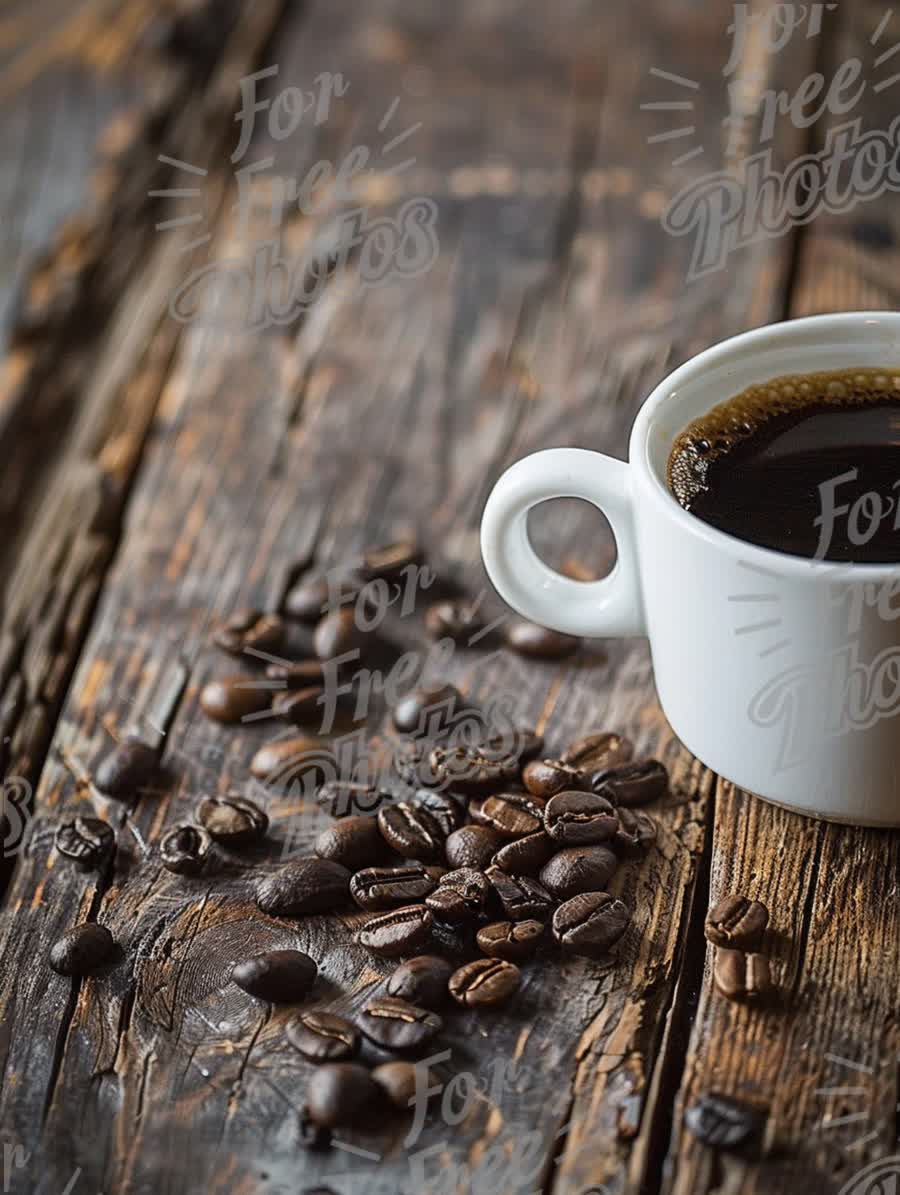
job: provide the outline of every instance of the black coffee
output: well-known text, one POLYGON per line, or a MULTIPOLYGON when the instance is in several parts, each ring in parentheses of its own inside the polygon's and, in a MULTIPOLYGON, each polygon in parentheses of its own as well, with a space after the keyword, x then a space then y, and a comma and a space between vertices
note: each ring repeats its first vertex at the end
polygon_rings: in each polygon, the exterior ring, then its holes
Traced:
POLYGON ((799 556, 846 562, 887 563, 900 561, 900 519, 897 508, 900 484, 900 371, 865 369, 786 376, 749 388, 694 421, 677 437, 668 461, 668 485, 680 504, 710 525, 751 543, 799 556))

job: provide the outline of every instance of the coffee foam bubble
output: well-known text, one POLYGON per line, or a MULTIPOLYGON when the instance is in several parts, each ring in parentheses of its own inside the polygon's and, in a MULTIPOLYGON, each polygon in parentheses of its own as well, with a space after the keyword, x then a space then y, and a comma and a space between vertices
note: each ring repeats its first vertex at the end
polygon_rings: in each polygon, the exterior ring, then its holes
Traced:
POLYGON ((900 369, 861 368, 853 370, 828 371, 782 376, 750 387, 717 405, 704 415, 693 420, 676 438, 669 455, 667 477, 669 488, 681 505, 688 509, 699 494, 706 491, 709 465, 758 433, 774 418, 830 406, 841 407, 869 405, 900 400, 900 369))

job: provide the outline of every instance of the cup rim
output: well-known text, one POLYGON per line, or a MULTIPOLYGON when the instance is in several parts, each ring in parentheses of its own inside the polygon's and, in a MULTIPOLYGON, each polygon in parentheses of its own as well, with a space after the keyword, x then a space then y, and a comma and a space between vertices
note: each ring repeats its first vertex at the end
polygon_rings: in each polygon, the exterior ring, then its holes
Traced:
POLYGON ((661 380, 644 401, 635 419, 629 442, 629 459, 632 465, 638 465, 650 488, 650 493, 664 514, 678 522, 687 534, 720 550, 746 557, 768 568, 792 575, 825 575, 830 579, 885 580, 898 575, 900 563, 866 563, 831 561, 799 556, 758 545, 708 524, 682 507, 658 475, 650 459, 649 434, 655 413, 674 390, 690 382, 700 371, 719 366, 735 353, 761 340, 788 340, 800 336, 811 328, 826 332, 860 324, 893 324, 900 338, 900 312, 882 311, 855 311, 810 316, 768 324, 729 337, 696 354, 661 380))

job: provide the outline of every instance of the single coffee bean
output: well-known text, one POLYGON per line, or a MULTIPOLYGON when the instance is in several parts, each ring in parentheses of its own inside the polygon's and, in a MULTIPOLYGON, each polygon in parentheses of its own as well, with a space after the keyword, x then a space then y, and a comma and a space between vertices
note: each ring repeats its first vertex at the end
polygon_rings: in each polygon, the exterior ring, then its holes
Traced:
POLYGON ((393 724, 397 731, 406 734, 416 734, 432 739, 447 731, 452 723, 453 716, 463 707, 463 699, 458 689, 450 683, 436 686, 418 688, 398 702, 392 712, 393 724))
POLYGON ((490 863, 493 857, 506 840, 503 835, 488 827, 473 825, 464 825, 446 838, 445 851, 447 861, 452 868, 472 868, 476 870, 484 870, 490 863))
POLYGON ((430 943, 433 921, 432 912, 423 904, 402 907, 377 914, 370 919, 357 934, 356 941, 378 957, 390 958, 414 954, 422 950, 430 943))
POLYGON ((554 902, 549 892, 538 881, 526 876, 511 876, 492 865, 486 869, 486 874, 500 901, 508 918, 514 921, 530 920, 543 920, 550 916, 554 902))
POLYGON ((60 854, 74 861, 83 869, 88 870, 101 867, 114 855, 116 842, 114 830, 106 821, 93 817, 80 815, 60 823, 55 834, 55 847, 60 854))
POLYGON ((658 834, 658 823, 642 810, 633 810, 620 806, 617 810, 619 828, 610 842, 611 847, 620 854, 628 854, 648 850, 656 841, 658 834))
POLYGON ((705 925, 705 935, 709 941, 720 947, 753 952, 759 949, 769 920, 769 912, 764 904, 741 895, 727 895, 716 903, 709 911, 705 925))
POLYGON ((465 868, 449 872, 442 877, 437 887, 425 900, 425 904, 439 920, 453 924, 461 923, 471 920, 484 911, 491 891, 491 884, 483 873, 473 869, 465 868))
POLYGON ((558 850, 558 844, 545 833, 542 826, 541 831, 510 842, 497 851, 491 862, 509 875, 536 875, 544 865, 558 850))
POLYGON ((271 691, 251 676, 236 674, 208 682, 201 691, 199 700, 201 707, 208 717, 223 724, 235 724, 268 708, 272 696, 271 691))
POLYGON ((488 956, 514 962, 519 962, 529 958, 534 954, 543 936, 545 927, 541 921, 531 919, 522 921, 505 921, 493 923, 482 927, 476 935, 477 946, 488 956))
POLYGON ((379 911, 421 900, 434 890, 440 878, 445 872, 442 867, 420 864, 410 864, 396 867, 370 867, 355 873, 350 880, 350 894, 357 905, 368 911, 379 911))
POLYGON ((454 968, 452 964, 443 958, 435 955, 419 955, 402 962, 391 975, 387 982, 387 994, 426 1008, 435 1008, 443 1004, 447 996, 447 985, 454 968))
POLYGON ((210 860, 212 845, 210 836, 205 829, 193 825, 183 824, 171 828, 162 837, 159 844, 160 859, 166 869, 176 874, 192 876, 200 874, 205 868, 210 860))
POLYGON ((315 629, 313 643, 316 654, 320 660, 326 661, 356 650, 363 651, 368 637, 357 625, 355 606, 343 606, 326 614, 318 623, 315 629))
POLYGON ((556 841, 566 845, 602 842, 613 837, 619 828, 618 817, 612 804, 604 797, 591 793, 569 791, 558 794, 549 801, 544 812, 544 826, 548 835, 556 841))
POLYGON ((88 974, 110 961, 116 950, 115 941, 107 928, 95 923, 84 923, 73 928, 56 941, 51 949, 49 957, 50 966, 58 973, 65 976, 80 976, 88 974))
POLYGON ((593 774, 590 785, 594 792, 602 795, 618 806, 635 806, 645 804, 660 798, 667 792, 669 782, 667 769, 658 760, 648 760, 599 771, 593 774))
POLYGON ((298 916, 310 913, 330 912, 339 907, 348 899, 350 873, 346 868, 331 860, 314 857, 303 857, 291 861, 261 881, 257 890, 257 905, 264 912, 277 916, 298 916))
POLYGON ((359 1046, 359 1033, 353 1024, 345 1018, 321 1009, 313 1009, 300 1013, 287 1024, 285 1033, 289 1043, 309 1060, 318 1063, 340 1062, 348 1060, 357 1053, 359 1046))
POLYGON ((378 1066, 372 1072, 373 1079, 386 1093, 392 1105, 399 1110, 406 1110, 412 1106, 420 1089, 424 1093, 431 1086, 426 1065, 402 1060, 395 1060, 378 1066))
POLYGON ((99 790, 108 796, 121 800, 136 798, 142 789, 152 781, 159 767, 158 751, 139 738, 128 735, 99 763, 93 782, 99 790))
MULTIPOLYGON (((298 621, 313 624, 318 622, 326 612, 332 595, 327 576, 304 576, 289 589, 283 600, 282 607, 285 616, 298 621)), ((339 590, 342 596, 347 593, 342 583, 339 590)), ((339 586, 335 585, 335 597, 339 586)))
POLYGON ((262 1000, 274 1003, 297 1002, 307 995, 317 977, 317 966, 314 960, 301 951, 286 949, 270 951, 237 963, 232 970, 231 979, 240 987, 249 994, 262 1000))
POLYGON ((714 1149, 735 1149, 745 1144, 758 1135, 762 1126, 762 1117, 759 1112, 727 1096, 711 1092, 701 1096, 685 1113, 685 1125, 694 1137, 703 1144, 714 1149))
POLYGON ((448 792, 419 789, 410 800, 417 808, 425 810, 438 824, 443 835, 447 836, 465 823, 467 816, 467 811, 463 800, 448 792))
POLYGON ((371 1000, 359 1016, 359 1026, 367 1038, 384 1048, 401 1052, 416 1051, 428 1044, 443 1027, 443 1020, 435 1012, 427 1010, 395 997, 381 996, 371 1000))
POLYGON ((448 638, 457 643, 468 644, 472 637, 484 628, 484 623, 479 613, 479 603, 463 599, 441 601, 430 605, 426 611, 424 620, 426 631, 434 638, 448 638))
POLYGON ((341 1062, 327 1064, 317 1068, 311 1077, 307 1091, 306 1109, 313 1122, 325 1128, 335 1128, 340 1126, 357 1127, 360 1121, 368 1121, 377 1110, 383 1098, 380 1087, 376 1084, 367 1068, 357 1063, 341 1062))
POLYGON ((521 980, 521 972, 515 964, 500 958, 481 958, 462 966, 454 973, 449 982, 449 992, 457 1002, 467 1007, 495 1007, 505 1002, 518 990, 521 980))
POLYGON ((250 765, 251 775, 270 784, 277 783, 283 776, 285 784, 301 781, 307 765, 311 776, 318 776, 321 766, 323 743, 314 737, 298 736, 285 739, 277 739, 265 744, 253 755, 250 765))
POLYGON ((545 759, 530 761, 523 770, 522 777, 526 789, 535 796, 544 800, 548 800, 559 793, 565 791, 588 789, 588 779, 586 775, 574 767, 557 760, 545 759))
POLYGON ((503 792, 488 796, 470 806, 470 814, 475 822, 491 827, 508 838, 523 837, 537 832, 543 829, 543 803, 528 793, 503 792))
POLYGON ((404 569, 421 562, 424 558, 421 548, 414 538, 408 537, 397 541, 367 549, 363 556, 362 572, 367 579, 392 579, 401 575, 404 569))
POLYGON ((487 753, 482 746, 457 745, 450 747, 437 746, 432 749, 427 758, 427 774, 434 779, 420 781, 432 787, 450 788, 467 795, 474 794, 498 788, 517 778, 519 771, 519 760, 513 755, 496 756, 487 753))
POLYGON ((753 1002, 761 1002, 771 994, 772 986, 769 962, 765 955, 758 953, 745 953, 741 950, 717 948, 714 966, 714 978, 715 984, 720 993, 730 1000, 753 1002))
POLYGON ((213 634, 213 640, 216 645, 232 655, 259 653, 277 653, 282 646, 284 634, 282 619, 277 614, 269 614, 254 610, 244 610, 233 615, 213 634))
POLYGON ((393 799, 392 795, 372 784, 337 780, 325 782, 317 791, 315 799, 318 805, 335 818, 344 818, 356 814, 375 813, 382 804, 393 799))
POLYGON ((375 817, 368 815, 356 815, 341 819, 321 832, 315 840, 314 851, 320 858, 333 860, 352 870, 383 857, 388 853, 375 817))
POLYGON ((631 914, 622 901, 604 892, 591 892, 573 897, 559 906, 553 916, 553 933, 558 942, 570 952, 596 958, 605 956, 609 949, 623 936, 630 922, 631 914))
POLYGON ((506 644, 519 655, 537 659, 552 660, 565 658, 577 650, 581 642, 579 638, 551 630, 524 619, 517 619, 506 625, 505 634, 506 644))
POLYGON ((377 814, 378 825, 385 842, 402 857, 427 861, 434 861, 442 857, 446 836, 438 820, 422 803, 413 799, 383 806, 377 814))
POLYGON ((321 686, 324 675, 323 663, 317 659, 305 659, 297 661, 273 663, 268 665, 265 671, 267 680, 282 682, 286 690, 300 690, 317 685, 321 686))
POLYGON ((240 846, 257 840, 265 836, 269 823, 266 813, 249 799, 236 795, 209 796, 202 799, 197 809, 197 820, 214 839, 230 846, 240 846))
POLYGON ((297 726, 312 726, 321 721, 325 702, 325 691, 322 685, 316 684, 304 688, 292 689, 275 695, 272 701, 272 709, 274 714, 285 721, 297 726))
POLYGON ((603 846, 578 846, 559 851, 540 871, 540 881, 549 892, 559 900, 566 900, 581 893, 604 891, 618 866, 618 858, 612 850, 603 846))
POLYGON ((626 737, 610 732, 593 732, 572 743, 563 754, 561 758, 562 762, 585 772, 593 773, 600 770, 619 766, 629 761, 633 754, 633 744, 626 737))

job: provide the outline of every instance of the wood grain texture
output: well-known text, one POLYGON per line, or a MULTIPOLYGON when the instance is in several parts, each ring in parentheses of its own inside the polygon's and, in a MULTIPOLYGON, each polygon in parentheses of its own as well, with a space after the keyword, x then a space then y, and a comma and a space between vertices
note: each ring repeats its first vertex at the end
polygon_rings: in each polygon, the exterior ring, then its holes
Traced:
MULTIPOLYGON (((331 278, 308 313, 283 329, 177 329, 163 319, 167 291, 190 266, 135 200, 157 181, 157 151, 210 166, 210 261, 232 262, 241 252, 229 163, 238 78, 255 59, 277 7, 254 4, 205 75, 164 71, 151 131, 138 119, 105 191, 107 219, 96 245, 117 246, 123 220, 142 220, 125 291, 99 273, 115 326, 101 352, 86 351, 72 393, 84 395, 77 458, 121 481, 75 633, 38 653, 64 676, 79 661, 57 724, 64 681, 40 709, 53 746, 40 777, 35 831, 0 918, 1 1138, 31 1155, 10 1189, 56 1195, 79 1169, 79 1191, 281 1193, 325 1185, 340 1193, 648 1191, 796 1191, 814 1152, 799 1138, 819 1081, 806 1042, 833 1045, 846 996, 825 997, 847 941, 833 910, 844 893, 869 965, 860 981, 874 1015, 839 1039, 841 1051, 896 1044, 889 980, 897 836, 858 870, 853 838, 768 809, 725 786, 674 742, 656 703, 645 644, 599 641, 560 665, 525 662, 504 651, 462 650, 441 670, 476 704, 504 696, 518 721, 539 725, 553 750, 597 724, 623 731, 670 766, 673 794, 655 810, 663 826, 658 848, 615 880, 637 917, 611 964, 541 956, 512 1006, 491 1016, 448 1011, 440 1077, 473 1076, 475 1099, 458 1083, 415 1141, 402 1117, 321 1155, 301 1148, 298 1116, 310 1068, 283 1038, 287 1011, 259 1007, 227 981, 232 963, 249 950, 298 945, 320 961, 320 999, 355 1012, 390 971, 352 943, 359 915, 291 921, 264 917, 252 902, 254 877, 308 846, 326 818, 303 801, 250 782, 247 764, 274 724, 223 729, 204 718, 197 701, 205 679, 235 670, 207 641, 211 625, 236 608, 277 605, 292 564, 311 554, 335 564, 365 545, 415 527, 444 576, 483 596, 490 616, 504 614, 479 565, 477 527, 486 492, 507 463, 536 448, 575 442, 622 456, 635 408, 667 367, 710 341, 784 313, 794 264, 792 239, 759 241, 699 285, 683 285, 689 245, 662 232, 659 212, 681 184, 721 164, 726 3, 599 6, 572 0, 551 9, 517 0, 465 0, 455 5, 337 0, 291 6, 265 61, 279 64, 278 85, 305 86, 323 70, 340 71, 350 86, 328 120, 278 142, 260 131, 248 159, 272 157, 273 186, 360 144, 384 150, 384 118, 399 95, 390 135, 421 122, 418 133, 361 180, 358 199, 380 216, 420 193, 437 202, 440 255, 429 273, 365 290, 351 265, 331 278), (708 892, 752 882, 774 907, 783 892, 808 894, 780 916, 775 970, 802 1003, 790 1019, 774 1010, 757 1019, 720 1007, 704 970, 702 923, 708 892), (274 827, 265 848, 201 881, 174 877, 160 866, 156 846, 164 830, 188 816, 200 792, 243 789, 266 804, 274 827), (683 1102, 711 1082, 764 1096, 777 1079, 789 1153, 717 1168, 680 1130, 683 1102), (659 98, 652 65, 697 80, 710 100, 696 114, 705 157, 673 171, 643 143, 664 125, 639 104, 659 98), (105 801, 88 780, 99 757, 133 723, 164 742, 165 777, 127 809, 105 801), (122 964, 78 984, 46 971, 41 955, 64 929, 87 917, 108 925, 123 948, 122 964), (93 810, 116 824, 120 850, 110 875, 83 876, 52 851, 52 828, 62 812, 93 810), (860 893, 882 893, 876 925, 860 893), (137 344, 121 333, 143 312, 137 344), (389 163, 408 154, 416 163, 395 175, 389 163)), ((595 577, 612 564, 609 530, 581 503, 559 503, 534 513, 534 540, 549 562, 595 577)), ((42 564, 69 499, 39 500, 25 554, 9 554, 22 611, 57 573, 42 564)), ((386 623, 386 664, 407 649, 426 681, 438 675, 418 614, 386 623)), ((291 256, 335 236, 335 204, 285 219, 277 232, 291 256)), ((765 67, 746 92, 749 138, 760 87, 800 81, 816 49, 799 44, 765 67)), ((794 132, 778 135, 777 158, 786 162, 804 143, 794 132)), ((47 345, 68 346, 67 317, 47 331, 47 345)), ((84 521, 73 516, 71 540, 83 554, 84 521)), ((374 701, 366 730, 380 728, 385 703, 374 701)), ((79 607, 60 584, 59 610, 79 607)), ((878 1099, 892 1098, 885 1068, 878 1099)), ((74 473, 61 458, 58 487, 74 473)))

